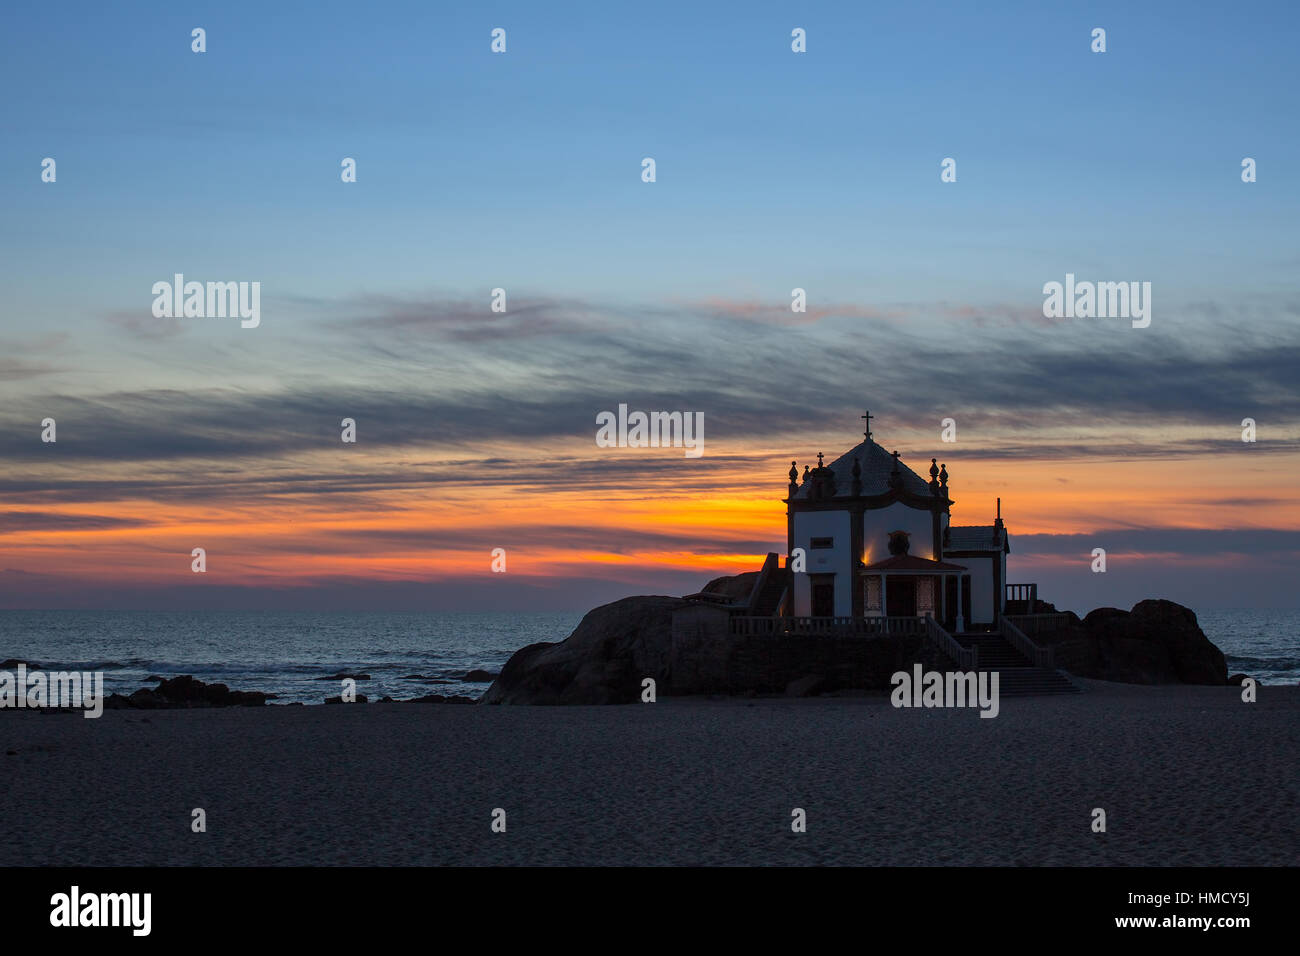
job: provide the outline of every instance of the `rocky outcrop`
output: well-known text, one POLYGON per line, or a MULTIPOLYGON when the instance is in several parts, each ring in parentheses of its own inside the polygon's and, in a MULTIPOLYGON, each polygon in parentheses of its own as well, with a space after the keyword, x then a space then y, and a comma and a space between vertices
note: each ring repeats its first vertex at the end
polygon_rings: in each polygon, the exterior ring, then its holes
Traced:
POLYGON ((625 703, 639 699, 643 677, 661 678, 668 673, 670 661, 672 612, 689 604, 683 599, 664 596, 629 597, 589 611, 568 639, 557 643, 536 643, 515 652, 481 699, 483 703, 588 704, 625 703))
POLYGON ((170 679, 162 679, 156 689, 143 688, 126 697, 118 694, 111 695, 105 699, 104 706, 108 709, 161 709, 238 706, 261 706, 268 700, 275 699, 276 695, 252 691, 231 691, 226 684, 219 683, 207 684, 187 674, 170 679))
POLYGON ((515 653, 482 699, 482 703, 553 704, 633 703, 640 700, 645 678, 654 679, 656 695, 672 696, 718 694, 785 694, 803 696, 852 689, 887 689, 890 675, 916 661, 932 664, 938 661, 917 633, 883 640, 805 634, 793 639, 772 635, 729 635, 726 609, 676 598, 657 596, 628 598, 591 610, 567 640, 561 642, 532 644, 515 653))
POLYGON ((707 583, 701 592, 738 601, 743 601, 749 597, 759 576, 759 572, 745 572, 740 574, 716 578, 707 583))
MULTIPOLYGON (((943 670, 952 666, 917 635, 895 635, 883 640, 806 634, 794 639, 765 635, 730 635, 727 625, 729 610, 712 603, 661 596, 626 598, 590 611, 566 641, 532 644, 516 652, 480 701, 485 703, 560 704, 632 703, 641 699, 644 678, 653 678, 657 695, 780 694, 797 697, 856 690, 887 690, 890 675, 917 662, 943 670)), ((1228 679, 1223 653, 1204 636, 1191 609, 1166 600, 1145 600, 1130 611, 1101 607, 1082 619, 1070 613, 1064 628, 1035 638, 1055 649, 1057 666, 1083 677, 1140 684, 1178 683, 1223 685, 1228 679)), ((740 596, 753 589, 754 574, 715 579, 704 590, 711 594, 740 596)))
POLYGON ((1227 682, 1228 673, 1224 654, 1201 632, 1194 611, 1168 600, 1143 600, 1128 611, 1115 608, 1099 608, 1057 632, 1042 635, 1038 640, 1054 648, 1057 665, 1079 676, 1104 680, 1140 684, 1184 683, 1189 684, 1222 685, 1227 682))

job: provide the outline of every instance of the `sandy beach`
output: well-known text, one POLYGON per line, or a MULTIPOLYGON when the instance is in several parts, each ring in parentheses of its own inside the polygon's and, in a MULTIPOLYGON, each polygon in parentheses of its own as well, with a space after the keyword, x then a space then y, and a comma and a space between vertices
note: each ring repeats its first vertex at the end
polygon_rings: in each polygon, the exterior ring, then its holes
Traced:
POLYGON ((1088 693, 1065 697, 1005 699, 997 719, 980 719, 975 711, 893 709, 886 698, 664 700, 652 705, 553 708, 392 704, 107 712, 98 721, 71 714, 0 711, 0 865, 491 865, 824 864, 893 865, 1299 865, 1300 687, 1262 687, 1258 704, 1243 704, 1236 688, 1118 685, 1084 681, 1088 693), (1094 807, 1106 809, 1108 833, 1090 831, 1094 807), (191 810, 206 810, 207 833, 191 833, 191 810), (807 833, 791 832, 791 810, 807 811, 807 833), (492 811, 506 809, 507 832, 491 832, 492 811))

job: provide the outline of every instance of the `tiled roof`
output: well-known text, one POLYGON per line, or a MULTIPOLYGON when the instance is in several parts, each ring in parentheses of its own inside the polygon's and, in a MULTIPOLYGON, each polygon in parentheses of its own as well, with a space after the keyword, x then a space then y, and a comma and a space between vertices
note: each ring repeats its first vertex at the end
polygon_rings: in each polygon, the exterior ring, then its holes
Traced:
POLYGON ((987 526, 950 526, 947 530, 947 539, 944 547, 944 551, 1001 551, 1006 545, 1005 531, 993 525, 987 526))

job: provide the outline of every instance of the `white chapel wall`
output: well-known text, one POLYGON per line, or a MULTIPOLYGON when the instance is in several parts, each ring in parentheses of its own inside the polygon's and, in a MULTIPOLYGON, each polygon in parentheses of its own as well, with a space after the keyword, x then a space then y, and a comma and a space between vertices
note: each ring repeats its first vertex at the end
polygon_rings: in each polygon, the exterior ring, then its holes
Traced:
POLYGON ((895 502, 886 508, 866 511, 863 517, 864 539, 864 563, 868 564, 889 558, 888 542, 890 532, 900 530, 909 532, 910 554, 923 558, 932 559, 938 558, 933 553, 933 526, 930 512, 910 508, 901 502, 895 502))
POLYGON ((807 560, 807 574, 794 574, 794 615, 799 616, 811 615, 811 588, 809 576, 815 574, 836 574, 834 612, 836 616, 849 616, 852 612, 851 582, 853 567, 851 551, 849 512, 845 511, 798 512, 794 517, 793 546, 805 549, 807 560), (812 549, 811 544, 812 538, 833 538, 833 547, 828 549, 812 549))
POLYGON ((971 623, 992 623, 994 616, 993 608, 994 590, 993 562, 997 559, 992 555, 976 557, 953 556, 947 559, 952 563, 969 568, 971 597, 971 623))

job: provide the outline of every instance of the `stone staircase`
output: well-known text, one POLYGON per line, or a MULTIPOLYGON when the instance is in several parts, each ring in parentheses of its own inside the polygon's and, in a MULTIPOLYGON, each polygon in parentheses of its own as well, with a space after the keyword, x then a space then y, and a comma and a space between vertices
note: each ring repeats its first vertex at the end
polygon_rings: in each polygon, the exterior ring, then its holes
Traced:
POLYGON ((777 553, 769 553, 756 581, 749 600, 748 614, 754 616, 772 616, 778 613, 788 586, 789 572, 780 567, 777 553))
POLYGON ((1013 697, 1078 693, 1079 689, 1063 672, 1045 667, 1037 667, 999 633, 969 633, 955 633, 953 637, 963 648, 977 648, 977 672, 997 671, 999 675, 999 697, 1013 697))

